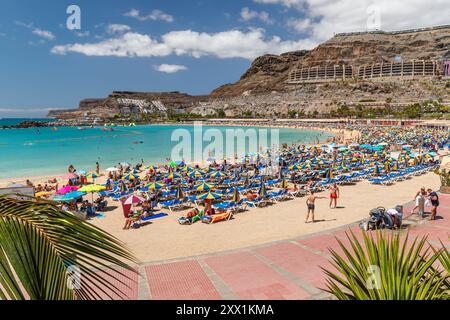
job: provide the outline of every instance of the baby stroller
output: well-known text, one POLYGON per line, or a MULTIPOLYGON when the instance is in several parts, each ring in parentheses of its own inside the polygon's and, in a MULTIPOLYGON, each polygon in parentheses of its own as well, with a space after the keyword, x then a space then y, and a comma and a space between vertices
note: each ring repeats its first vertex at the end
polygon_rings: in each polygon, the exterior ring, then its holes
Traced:
POLYGON ((393 221, 389 214, 386 213, 386 209, 383 207, 378 207, 376 208, 371 210, 370 213, 370 217, 367 222, 363 223, 360 225, 362 229, 366 231, 371 230, 377 230, 387 228, 392 229, 394 225, 393 221))

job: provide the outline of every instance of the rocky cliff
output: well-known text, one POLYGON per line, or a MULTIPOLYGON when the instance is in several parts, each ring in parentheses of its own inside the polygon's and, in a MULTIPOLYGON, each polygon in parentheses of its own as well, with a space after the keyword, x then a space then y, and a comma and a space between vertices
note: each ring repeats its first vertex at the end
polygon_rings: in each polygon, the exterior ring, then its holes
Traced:
POLYGON ((394 61, 400 57, 403 61, 414 60, 434 60, 441 61, 446 57, 450 57, 450 26, 395 32, 382 32, 339 34, 311 51, 296 51, 278 55, 265 55, 256 59, 237 82, 219 87, 208 96, 192 96, 178 92, 158 93, 115 92, 105 99, 90 99, 81 101, 79 109, 75 110, 50 112, 51 116, 68 119, 84 116, 93 116, 103 118, 110 118, 122 112, 120 99, 143 100, 148 102, 149 113, 155 111, 166 113, 192 113, 204 115, 213 115, 222 110, 226 116, 250 115, 255 116, 286 116, 290 111, 313 112, 325 113, 334 108, 340 103, 354 104, 366 101, 377 102, 381 107, 388 100, 398 104, 406 104, 432 99, 449 99, 450 91, 447 83, 439 79, 421 78, 399 81, 390 79, 379 81, 366 80, 362 81, 351 79, 345 82, 340 82, 313 84, 305 84, 293 86, 286 83, 289 73, 300 66, 309 67, 344 64, 356 67, 366 64, 394 61))

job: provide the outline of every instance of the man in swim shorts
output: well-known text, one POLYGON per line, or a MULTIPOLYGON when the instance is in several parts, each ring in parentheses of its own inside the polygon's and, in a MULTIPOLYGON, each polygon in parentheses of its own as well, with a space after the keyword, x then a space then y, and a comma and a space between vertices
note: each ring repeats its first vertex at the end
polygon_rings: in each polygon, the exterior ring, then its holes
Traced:
POLYGON ((312 222, 314 223, 315 222, 314 217, 315 207, 315 203, 316 199, 323 199, 326 197, 318 197, 315 195, 313 190, 310 190, 310 194, 307 198, 306 202, 307 206, 307 216, 305 222, 306 223, 308 223, 309 217, 311 213, 312 222))
POLYGON ((337 206, 337 200, 339 197, 339 189, 336 183, 330 187, 330 208, 336 208, 337 206), (334 207, 332 207, 333 201, 334 203, 334 207))

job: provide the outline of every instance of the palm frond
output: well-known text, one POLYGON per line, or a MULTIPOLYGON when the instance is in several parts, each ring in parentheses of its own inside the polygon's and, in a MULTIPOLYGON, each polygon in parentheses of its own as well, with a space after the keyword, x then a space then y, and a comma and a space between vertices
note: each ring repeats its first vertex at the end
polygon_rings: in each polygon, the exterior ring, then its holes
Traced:
POLYGON ((110 298, 112 292, 124 298, 124 294, 118 286, 106 280, 100 271, 113 271, 116 282, 126 285, 120 278, 127 277, 123 272, 117 271, 117 267, 136 272, 128 263, 139 263, 122 242, 100 229, 86 222, 82 221, 70 213, 61 210, 52 202, 18 200, 1 196, 0 201, 0 299, 29 299, 52 300, 77 299, 100 299, 100 291, 110 298), (74 276, 69 273, 74 270, 78 273, 76 277, 81 277, 79 285, 75 287, 71 286, 69 281, 73 280, 74 276))
POLYGON ((364 233, 364 240, 362 245, 353 233, 346 234, 351 246, 346 246, 341 240, 337 239, 339 245, 343 252, 342 258, 335 250, 330 249, 332 257, 332 265, 336 270, 335 272, 322 268, 327 277, 325 290, 339 299, 346 300, 424 300, 449 299, 448 271, 442 271, 435 267, 437 261, 441 261, 444 266, 446 256, 448 260, 448 253, 445 249, 437 250, 427 243, 426 237, 410 242, 407 235, 402 243, 399 234, 388 234, 379 230, 374 237, 364 233))

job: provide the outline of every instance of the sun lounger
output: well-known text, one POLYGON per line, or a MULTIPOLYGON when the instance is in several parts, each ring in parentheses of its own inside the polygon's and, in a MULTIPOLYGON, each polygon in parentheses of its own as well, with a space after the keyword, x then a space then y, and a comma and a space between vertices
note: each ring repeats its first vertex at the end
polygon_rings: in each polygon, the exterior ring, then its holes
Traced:
POLYGON ((222 221, 226 221, 230 220, 233 216, 233 215, 232 211, 227 211, 225 212, 210 216, 203 216, 202 218, 202 222, 204 223, 211 224, 216 223, 222 221))
POLYGON ((177 199, 173 199, 175 200, 164 201, 159 203, 159 205, 163 208, 168 208, 171 212, 177 209, 180 209, 185 207, 185 205, 182 200, 177 199))

